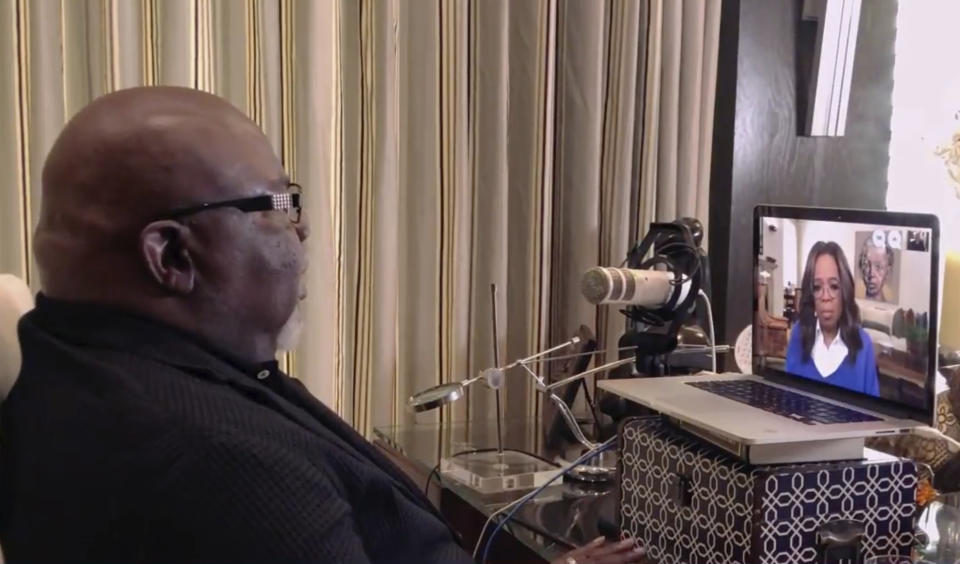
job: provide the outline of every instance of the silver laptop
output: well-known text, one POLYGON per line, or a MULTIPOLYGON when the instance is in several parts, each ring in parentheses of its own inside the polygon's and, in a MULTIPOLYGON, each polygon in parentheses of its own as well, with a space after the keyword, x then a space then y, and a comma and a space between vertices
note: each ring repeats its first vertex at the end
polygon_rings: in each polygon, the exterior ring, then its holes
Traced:
POLYGON ((865 437, 909 433, 914 427, 932 425, 934 414, 937 340, 939 261, 939 223, 934 215, 870 211, 758 206, 754 215, 753 374, 722 374, 599 381, 600 388, 656 410, 680 426, 753 463, 779 463, 854 459, 862 457, 865 437))

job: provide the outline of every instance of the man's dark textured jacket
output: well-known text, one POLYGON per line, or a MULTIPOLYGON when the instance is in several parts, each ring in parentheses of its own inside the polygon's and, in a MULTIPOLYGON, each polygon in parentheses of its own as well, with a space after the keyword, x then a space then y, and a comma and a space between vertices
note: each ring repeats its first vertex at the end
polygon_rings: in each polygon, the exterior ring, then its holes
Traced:
POLYGON ((189 335, 154 322, 103 307, 60 302, 39 296, 37 308, 22 319, 19 330, 23 356, 21 375, 3 406, 0 427, 0 539, 7 561, 176 562, 439 562, 470 562, 428 500, 379 452, 272 363, 248 367, 209 350, 189 335))

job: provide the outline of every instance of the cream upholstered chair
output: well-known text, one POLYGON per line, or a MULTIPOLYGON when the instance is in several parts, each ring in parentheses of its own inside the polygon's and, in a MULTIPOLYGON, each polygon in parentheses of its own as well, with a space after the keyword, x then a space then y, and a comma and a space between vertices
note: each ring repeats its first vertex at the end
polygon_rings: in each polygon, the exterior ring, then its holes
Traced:
POLYGON ((20 369, 21 357, 17 333, 17 324, 22 315, 33 308, 34 301, 30 290, 21 278, 8 274, 0 274, 0 399, 4 399, 16 380, 20 369))

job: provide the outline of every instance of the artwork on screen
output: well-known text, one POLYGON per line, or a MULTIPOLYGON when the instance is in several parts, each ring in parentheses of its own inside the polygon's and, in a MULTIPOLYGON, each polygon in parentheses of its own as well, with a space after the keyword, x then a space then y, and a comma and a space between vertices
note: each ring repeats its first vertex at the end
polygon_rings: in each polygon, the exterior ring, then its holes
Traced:
POLYGON ((772 367, 793 376, 806 378, 915 407, 925 406, 929 348, 929 308, 931 293, 930 230, 837 222, 762 217, 756 316, 754 327, 755 352, 765 367, 772 367))
POLYGON ((856 298, 888 303, 899 303, 900 255, 903 240, 901 231, 894 229, 878 229, 873 231, 857 231, 855 237, 857 254, 856 261, 856 298))

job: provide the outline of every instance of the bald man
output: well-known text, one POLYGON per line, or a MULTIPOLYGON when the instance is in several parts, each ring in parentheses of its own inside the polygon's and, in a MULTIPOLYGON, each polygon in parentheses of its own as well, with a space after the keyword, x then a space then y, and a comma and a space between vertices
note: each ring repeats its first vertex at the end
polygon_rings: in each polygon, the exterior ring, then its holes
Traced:
MULTIPOLYGON (((20 321, 23 370, 3 406, 0 427, 0 541, 7 561, 176 562, 470 562, 429 500, 374 448, 278 368, 275 354, 295 332, 306 264, 303 243, 309 234, 298 191, 257 126, 220 98, 187 89, 143 88, 118 92, 96 100, 71 119, 52 148, 43 170, 41 212, 34 243, 42 290, 35 309, 20 321)), ((628 544, 599 542, 570 554, 565 562, 612 564, 641 560, 628 544)))

